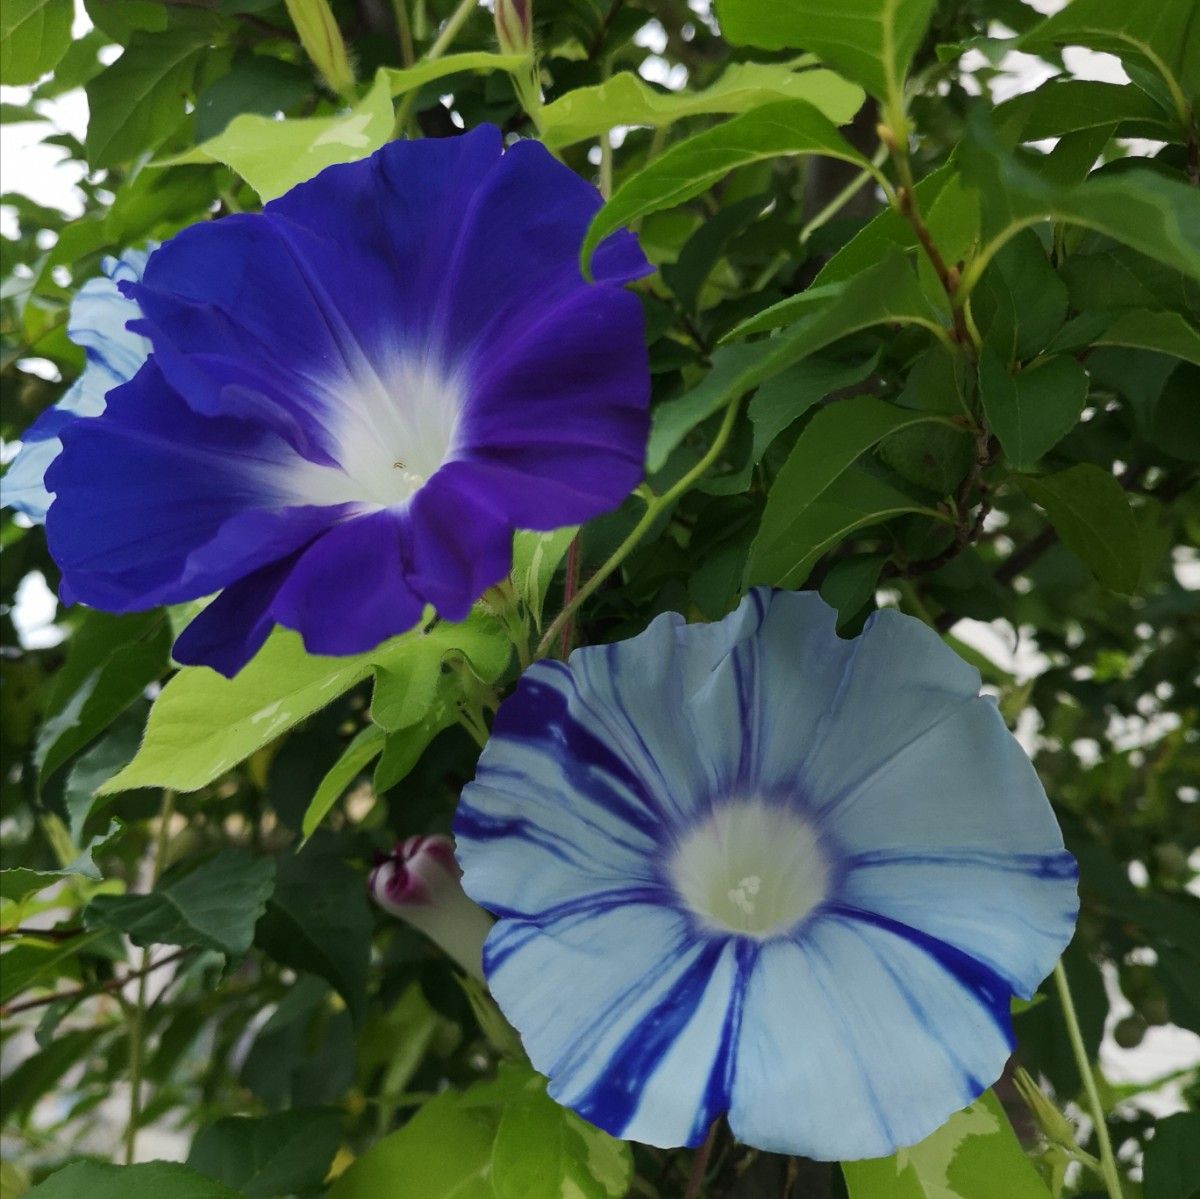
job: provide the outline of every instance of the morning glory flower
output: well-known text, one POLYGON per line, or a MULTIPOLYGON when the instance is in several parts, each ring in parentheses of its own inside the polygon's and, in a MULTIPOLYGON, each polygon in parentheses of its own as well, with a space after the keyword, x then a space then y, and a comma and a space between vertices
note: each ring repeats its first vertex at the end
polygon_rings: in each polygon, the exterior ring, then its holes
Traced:
POLYGON ((503 153, 498 129, 483 127, 454 138, 391 143, 366 160, 329 168, 254 214, 235 214, 185 229, 151 255, 141 281, 123 286, 143 315, 133 326, 154 348, 134 380, 109 393, 106 412, 62 430, 63 451, 49 471, 48 545, 63 574, 62 599, 122 613, 221 593, 182 633, 175 658, 233 674, 256 652, 275 623, 298 630, 313 654, 360 653, 414 625, 428 605, 452 622, 465 618, 475 600, 509 571, 514 529, 546 530, 582 522, 616 506, 640 479, 648 424, 649 377, 640 302, 622 286, 650 270, 632 235, 620 233, 605 243, 591 284, 579 272, 578 248, 601 197, 537 142, 522 141, 503 153))
POLYGON ((102 264, 103 275, 83 284, 70 306, 67 328, 69 338, 85 350, 85 369, 59 402, 43 412, 21 436, 22 445, 0 482, 0 506, 11 506, 39 524, 44 522, 52 497, 43 484, 46 470, 61 450, 60 431, 77 418, 95 416, 104 410, 106 393, 134 376, 145 361, 151 347, 144 337, 127 329, 126 322, 139 315, 136 304, 121 294, 119 284, 139 280, 149 251, 128 250, 118 258, 107 257, 102 264))
POLYGON ((630 641, 576 650, 567 663, 537 662, 504 705, 457 811, 455 833, 466 893, 499 918, 483 950, 489 988, 557 1100, 612 1134, 662 1146, 696 1145, 723 1112, 738 1139, 763 1149, 827 1160, 882 1156, 922 1139, 996 1080, 1013 1046, 1009 1000, 1031 995, 1069 941, 1077 912, 1076 871, 1036 774, 990 700, 979 695, 980 677, 924 625, 894 611, 877 612, 855 640, 837 638, 834 611, 814 594, 757 590, 719 624, 689 625, 667 613, 630 641))
POLYGON ((490 916, 467 896, 461 886, 461 870, 455 859, 453 845, 449 838, 438 835, 415 835, 396 843, 392 853, 376 863, 368 879, 369 893, 378 905, 391 914, 407 922, 441 947, 470 975, 482 979, 481 961, 483 944, 493 922, 490 916))

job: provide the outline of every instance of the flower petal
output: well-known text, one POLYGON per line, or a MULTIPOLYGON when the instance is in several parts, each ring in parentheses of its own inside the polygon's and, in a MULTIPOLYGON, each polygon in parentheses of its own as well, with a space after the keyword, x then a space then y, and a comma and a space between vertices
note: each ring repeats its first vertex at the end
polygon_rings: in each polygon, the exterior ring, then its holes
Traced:
POLYGON ((762 1149, 826 1160, 851 1160, 883 1156, 921 1140, 987 1087, 1000 1073, 1011 1049, 1007 988, 986 967, 927 937, 835 912, 816 919, 800 938, 764 944, 746 990, 729 1117, 735 1136, 762 1149))
POLYGON ((727 1101, 728 1052, 736 1035, 738 980, 744 966, 735 945, 693 942, 680 915, 642 904, 617 901, 585 915, 566 916, 545 928, 508 920, 492 932, 485 946, 484 965, 494 997, 518 1029, 533 1066, 550 1077, 550 1094, 611 1134, 658 1145, 698 1144, 727 1101))

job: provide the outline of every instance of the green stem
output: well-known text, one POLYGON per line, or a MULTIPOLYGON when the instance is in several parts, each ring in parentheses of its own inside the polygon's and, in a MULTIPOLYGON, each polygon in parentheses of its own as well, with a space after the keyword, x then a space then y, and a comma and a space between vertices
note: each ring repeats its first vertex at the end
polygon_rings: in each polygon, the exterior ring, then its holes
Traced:
POLYGON ((408 12, 407 0, 392 0, 392 6, 396 27, 402 66, 406 68, 412 65, 415 59, 411 25, 408 12))
POLYGON ((639 488, 638 493, 645 498, 648 491, 646 511, 630 533, 601 567, 579 589, 571 600, 562 609, 546 631, 537 648, 535 660, 545 657, 550 653, 561 630, 579 608, 621 564, 666 509, 701 477, 717 459, 731 435, 741 401, 740 395, 727 405, 722 423, 709 449, 696 465, 661 496, 656 495, 647 488, 639 488))
POLYGON ((1055 966, 1054 979, 1075 1060, 1082 1079, 1096 1131, 1103 1177, 1110 1199, 1122 1199, 1123 1194, 1117 1165, 1106 1121, 1106 1115, 1101 1102, 1094 1075, 1084 1043, 1065 970, 1060 960, 1055 966))
MULTIPOLYGON (((130 1043, 129 1066, 130 1096, 129 1112, 124 1141, 126 1165, 135 1163, 137 1136, 141 1119, 141 1097, 144 1050, 145 1015, 148 996, 148 979, 151 972, 150 947, 143 948, 135 1001, 129 1014, 129 1039, 130 1043)), ((174 792, 167 790, 163 794, 151 873, 151 888, 156 883, 164 867, 169 839, 169 827, 174 809, 174 792)))
MULTIPOLYGON (((799 237, 800 244, 804 245, 815 231, 820 228, 836 215, 858 192, 868 182, 878 177, 878 170, 863 169, 819 212, 802 228, 799 237)), ((873 167, 879 168, 887 158, 888 151, 886 146, 881 146, 872 160, 873 167)))
MULTIPOLYGON (((459 4, 443 25, 437 37, 424 56, 424 61, 432 61, 441 57, 452 44, 459 31, 478 5, 478 0, 460 0, 459 4)), ((419 89, 414 89, 405 95, 397 111, 393 127, 393 136, 401 136, 407 126, 419 89)))

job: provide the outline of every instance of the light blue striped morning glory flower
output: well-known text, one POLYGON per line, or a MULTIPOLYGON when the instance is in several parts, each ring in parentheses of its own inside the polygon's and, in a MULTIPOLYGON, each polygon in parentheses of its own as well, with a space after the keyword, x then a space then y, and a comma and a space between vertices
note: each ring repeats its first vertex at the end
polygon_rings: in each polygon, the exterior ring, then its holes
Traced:
POLYGON ((739 1140, 764 1149, 828 1160, 882 1156, 922 1139, 996 1080, 1011 1050, 1010 996, 1030 997, 1069 941, 1077 913, 1076 872, 1037 776, 990 700, 979 696, 980 677, 923 624, 893 611, 878 612, 855 640, 837 638, 834 612, 814 594, 759 590, 719 624, 689 625, 670 613, 626 643, 577 650, 567 663, 538 662, 504 704, 456 815, 455 831, 466 892, 499 918, 485 945, 484 967, 492 992, 559 1101, 613 1134, 661 1146, 696 1145, 723 1111, 739 1140))
POLYGON ((85 282, 70 305, 67 332, 71 340, 85 349, 86 368, 57 404, 43 412, 22 435, 22 447, 0 481, 0 506, 10 506, 41 524, 53 497, 44 484, 45 471, 61 451, 60 431, 79 417, 94 417, 105 409, 105 397, 111 389, 130 380, 145 361, 151 349, 147 338, 126 329, 126 322, 141 316, 137 303, 121 294, 119 283, 140 281, 150 250, 128 250, 118 258, 107 257, 102 264, 103 275, 85 282))

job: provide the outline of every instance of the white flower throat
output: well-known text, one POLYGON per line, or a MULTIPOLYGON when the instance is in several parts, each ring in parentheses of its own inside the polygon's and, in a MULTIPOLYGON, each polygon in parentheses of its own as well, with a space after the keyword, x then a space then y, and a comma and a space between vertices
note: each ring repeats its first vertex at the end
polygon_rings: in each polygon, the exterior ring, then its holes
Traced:
POLYGON ((373 511, 407 502, 445 461, 451 449, 466 390, 465 380, 430 356, 404 356, 377 370, 364 362, 353 378, 340 378, 325 388, 329 401, 325 423, 336 445, 337 468, 301 461, 289 475, 290 490, 299 503, 322 505, 355 503, 373 511))
POLYGON ((732 800, 714 809, 709 817, 688 832, 675 851, 669 867, 670 878, 683 902, 701 923, 719 932, 735 933, 763 940, 788 932, 827 897, 831 868, 812 825, 785 806, 752 800, 732 800))

